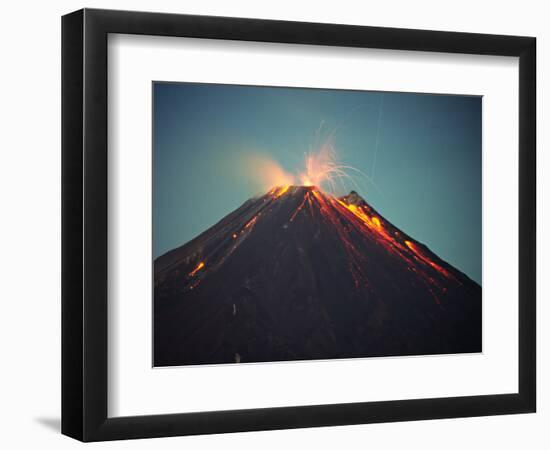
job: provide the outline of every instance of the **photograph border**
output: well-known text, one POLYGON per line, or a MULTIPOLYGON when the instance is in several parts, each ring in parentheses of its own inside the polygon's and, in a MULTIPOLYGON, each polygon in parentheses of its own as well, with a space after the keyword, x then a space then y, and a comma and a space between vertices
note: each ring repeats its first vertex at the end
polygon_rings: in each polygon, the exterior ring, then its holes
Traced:
POLYGON ((92 441, 340 425, 535 412, 536 404, 536 38, 524 37, 250 19, 84 9, 62 17, 62 433, 83 441, 92 441), (367 48, 519 57, 519 290, 518 294, 519 368, 519 388, 518 393, 302 406, 108 418, 107 264, 108 246, 107 208, 107 123, 107 41, 110 33, 367 48))

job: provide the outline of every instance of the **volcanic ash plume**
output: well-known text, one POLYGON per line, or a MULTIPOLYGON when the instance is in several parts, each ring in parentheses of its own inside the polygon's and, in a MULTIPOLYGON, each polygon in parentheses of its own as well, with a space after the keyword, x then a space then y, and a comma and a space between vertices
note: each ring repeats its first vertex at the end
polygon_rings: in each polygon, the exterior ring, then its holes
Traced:
POLYGON ((262 193, 274 186, 280 186, 291 185, 296 182, 295 176, 287 171, 274 160, 266 155, 256 153, 244 154, 239 161, 239 173, 250 180, 256 189, 260 189, 262 193))
MULTIPOLYGON (((155 262, 154 311, 154 366, 342 358, 378 356, 481 352, 481 287, 462 273, 439 258, 425 246, 391 224, 354 191, 343 197, 333 196, 315 186, 283 184, 270 189, 265 195, 251 199, 190 242, 159 257, 155 262)), ((286 177, 285 171, 269 167, 276 176, 286 177)))

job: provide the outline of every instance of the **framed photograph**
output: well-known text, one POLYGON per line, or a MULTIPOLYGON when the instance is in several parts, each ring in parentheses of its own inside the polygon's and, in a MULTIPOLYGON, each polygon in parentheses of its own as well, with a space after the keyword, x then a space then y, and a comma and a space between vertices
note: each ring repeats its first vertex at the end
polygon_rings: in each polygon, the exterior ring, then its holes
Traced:
POLYGON ((231 18, 84 9, 62 17, 62 174, 63 178, 62 433, 83 441, 93 441, 535 412, 536 401, 535 300, 536 38, 231 18))

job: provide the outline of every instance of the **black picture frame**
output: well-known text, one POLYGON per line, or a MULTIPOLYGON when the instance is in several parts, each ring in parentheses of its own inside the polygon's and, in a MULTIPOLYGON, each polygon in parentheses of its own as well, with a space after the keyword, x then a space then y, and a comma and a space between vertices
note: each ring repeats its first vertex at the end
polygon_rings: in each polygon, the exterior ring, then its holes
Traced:
POLYGON ((536 38, 525 37, 264 20, 84 9, 62 17, 62 433, 83 441, 93 441, 354 424, 536 412, 536 48, 536 38), (107 193, 107 38, 109 33, 184 37, 403 50, 509 56, 519 57, 519 290, 519 392, 492 395, 288 407, 108 418, 107 413, 108 386, 107 375, 107 193))

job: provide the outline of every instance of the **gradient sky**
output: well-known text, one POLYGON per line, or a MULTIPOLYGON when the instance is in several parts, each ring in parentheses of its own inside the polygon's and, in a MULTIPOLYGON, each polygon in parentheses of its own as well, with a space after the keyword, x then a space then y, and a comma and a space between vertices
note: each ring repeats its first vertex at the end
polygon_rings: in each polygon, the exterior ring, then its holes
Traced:
POLYGON ((372 178, 376 187, 359 178, 359 192, 381 215, 481 285, 481 97, 399 93, 263 87, 155 82, 153 86, 153 166, 154 174, 153 211, 153 252, 155 257, 187 242, 214 224, 254 195, 260 193, 258 185, 245 172, 242 162, 245 155, 256 154, 267 155, 291 173, 303 168, 304 153, 315 145, 317 135, 323 137, 334 131, 334 142, 341 162, 356 167, 372 178))

